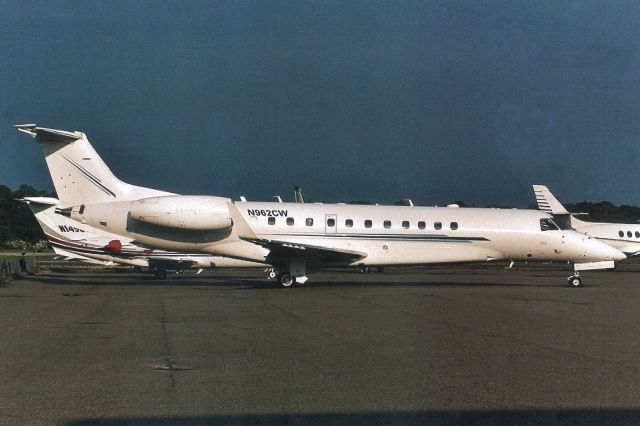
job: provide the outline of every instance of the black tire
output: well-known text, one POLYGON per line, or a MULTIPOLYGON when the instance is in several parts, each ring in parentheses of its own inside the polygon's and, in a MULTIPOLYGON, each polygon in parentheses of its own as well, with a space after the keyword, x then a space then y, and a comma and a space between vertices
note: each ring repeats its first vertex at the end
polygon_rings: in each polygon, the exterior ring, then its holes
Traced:
POLYGON ((288 272, 284 272, 278 275, 278 282, 281 287, 284 288, 290 288, 294 286, 296 282, 295 277, 291 276, 288 272))
POLYGON ((582 281, 580 277, 576 276, 570 276, 568 280, 568 285, 571 287, 582 287, 582 281))

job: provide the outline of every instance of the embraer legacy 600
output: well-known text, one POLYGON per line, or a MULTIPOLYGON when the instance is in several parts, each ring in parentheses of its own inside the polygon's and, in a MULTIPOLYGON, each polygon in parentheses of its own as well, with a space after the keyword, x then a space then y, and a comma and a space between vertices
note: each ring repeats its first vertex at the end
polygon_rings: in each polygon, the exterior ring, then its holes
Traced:
POLYGON ((272 265, 278 273, 278 281, 284 287, 305 283, 307 274, 330 266, 373 266, 416 265, 468 262, 485 262, 499 259, 533 261, 573 261, 577 269, 569 279, 570 285, 581 286, 581 280, 577 272, 581 266, 613 268, 613 261, 626 258, 623 253, 597 240, 569 229, 560 229, 548 214, 535 210, 432 207, 371 206, 328 204, 255 202, 235 202, 228 198, 212 196, 184 196, 128 184, 115 177, 90 144, 84 133, 42 128, 35 125, 17 125, 18 130, 34 137, 41 147, 60 201, 56 213, 133 241, 140 246, 180 252, 197 252, 272 265))

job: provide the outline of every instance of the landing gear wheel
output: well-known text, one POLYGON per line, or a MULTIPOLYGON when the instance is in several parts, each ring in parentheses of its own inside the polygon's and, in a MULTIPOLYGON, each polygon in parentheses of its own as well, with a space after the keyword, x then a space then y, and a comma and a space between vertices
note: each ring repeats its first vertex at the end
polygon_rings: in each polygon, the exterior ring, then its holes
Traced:
POLYGON ((268 269, 267 274, 267 275, 269 279, 273 279, 276 278, 277 275, 275 270, 273 269, 268 269))
POLYGON ((282 288, 289 288, 294 286, 296 281, 294 277, 285 271, 284 273, 281 273, 278 277, 278 281, 282 288))
POLYGON ((582 285, 582 281, 580 276, 578 275, 573 275, 568 278, 568 286, 573 287, 581 287, 582 285))
POLYGON ((158 279, 165 279, 167 276, 166 270, 160 269, 156 269, 154 275, 155 278, 158 279))

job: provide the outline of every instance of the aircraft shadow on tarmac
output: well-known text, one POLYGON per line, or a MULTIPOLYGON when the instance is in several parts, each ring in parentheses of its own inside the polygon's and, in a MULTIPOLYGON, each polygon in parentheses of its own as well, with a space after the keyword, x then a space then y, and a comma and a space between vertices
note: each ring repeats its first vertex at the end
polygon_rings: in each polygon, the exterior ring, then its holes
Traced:
POLYGON ((332 413, 302 414, 228 415, 169 417, 122 417, 93 419, 85 418, 71 420, 63 423, 68 426, 92 425, 97 426, 113 425, 117 426, 130 425, 150 426, 155 425, 255 425, 259 424, 288 425, 309 424, 322 425, 326 424, 337 425, 346 424, 350 425, 427 424, 466 425, 472 424, 489 425, 515 425, 520 424, 569 425, 578 424, 601 425, 640 425, 640 409, 604 409, 513 410, 443 411, 395 412, 334 414, 332 413))
MULTIPOLYGON (((275 281, 263 278, 228 276, 221 276, 211 277, 190 275, 190 276, 178 275, 172 278, 162 279, 156 279, 152 276, 127 274, 109 275, 106 280, 104 274, 83 274, 79 277, 73 274, 57 275, 40 274, 29 278, 31 282, 53 285, 108 286, 137 286, 160 287, 218 287, 228 289, 273 289, 279 287, 275 281)), ((475 281, 456 281, 446 280, 416 281, 389 280, 377 281, 354 281, 350 280, 344 281, 339 280, 331 281, 321 280, 315 281, 311 280, 296 290, 309 288, 346 287, 540 287, 557 288, 556 277, 551 284, 547 276, 533 279, 540 282, 523 283, 519 282, 489 282, 485 280, 475 281)))

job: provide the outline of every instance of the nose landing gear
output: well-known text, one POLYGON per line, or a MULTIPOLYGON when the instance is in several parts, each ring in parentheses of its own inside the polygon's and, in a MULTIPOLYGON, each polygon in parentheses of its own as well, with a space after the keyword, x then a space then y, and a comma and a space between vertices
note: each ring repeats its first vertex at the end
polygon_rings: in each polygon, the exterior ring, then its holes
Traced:
POLYGON ((567 282, 569 287, 582 287, 582 280, 579 273, 575 272, 574 274, 567 278, 567 282))

